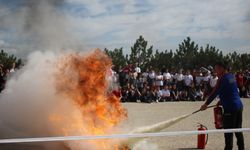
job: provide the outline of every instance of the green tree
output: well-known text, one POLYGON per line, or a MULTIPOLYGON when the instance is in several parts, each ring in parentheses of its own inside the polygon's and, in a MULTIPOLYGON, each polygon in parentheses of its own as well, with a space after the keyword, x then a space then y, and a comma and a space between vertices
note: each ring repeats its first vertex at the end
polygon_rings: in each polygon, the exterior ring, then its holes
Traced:
POLYGON ((115 66, 114 65, 114 70, 117 71, 122 67, 125 67, 123 66, 127 65, 127 59, 124 55, 123 52, 123 48, 118 48, 120 49, 115 48, 114 50, 109 50, 105 48, 104 51, 112 60, 112 62, 115 66))
POLYGON ((174 61, 174 54, 172 50, 169 51, 167 50, 161 52, 160 53, 157 49, 151 61, 151 66, 156 69, 159 70, 164 69, 162 68, 169 69, 173 69, 175 65, 173 59, 174 61))
POLYGON ((250 69, 250 54, 245 53, 240 55, 241 64, 242 66, 241 65, 242 70, 250 69))
POLYGON ((222 51, 218 49, 214 46, 210 46, 208 43, 204 48, 203 46, 199 47, 194 41, 192 41, 190 37, 185 38, 182 43, 180 43, 178 48, 175 53, 172 50, 168 51, 169 50, 161 51, 157 50, 153 54, 153 46, 148 47, 147 49, 148 43, 141 35, 135 43, 131 48, 131 53, 124 56, 122 48, 118 49, 111 50, 105 49, 105 52, 111 57, 113 62, 116 66, 116 70, 121 67, 123 67, 128 64, 138 64, 144 71, 147 67, 151 66, 155 69, 160 70, 164 68, 170 69, 174 69, 176 70, 181 68, 186 69, 197 69, 201 67, 215 66, 216 61, 220 60, 224 60, 230 62, 233 70, 234 71, 250 69, 250 54, 245 53, 243 54, 239 54, 236 52, 230 53, 226 55, 223 55, 222 51))
POLYGON ((230 53, 226 56, 229 61, 230 61, 232 68, 233 71, 238 71, 245 70, 250 68, 250 54, 245 53, 241 54, 239 54, 235 51, 231 53, 230 53))
POLYGON ((175 62, 178 68, 182 68, 183 67, 185 69, 189 69, 197 67, 196 61, 196 57, 199 49, 198 44, 194 44, 196 43, 193 41, 192 42, 190 37, 187 37, 187 39, 183 39, 185 40, 180 44, 179 43, 179 47, 176 51, 175 56, 175 62))
POLYGON ((198 53, 197 52, 196 60, 195 65, 196 63, 196 68, 199 67, 203 66, 206 67, 210 65, 213 66, 216 62, 218 60, 224 59, 222 51, 221 51, 215 47, 214 46, 210 46, 211 45, 207 44, 204 50, 203 47, 200 47, 200 49, 198 53))
POLYGON ((153 46, 150 46, 148 49, 147 46, 148 42, 141 36, 140 35, 139 39, 137 39, 135 44, 131 47, 131 51, 129 59, 129 62, 132 64, 139 64, 137 65, 141 67, 141 69, 145 70, 147 66, 151 63, 151 59, 153 55, 153 46))
POLYGON ((4 67, 4 69, 8 69, 12 68, 13 63, 15 63, 17 68, 21 66, 19 65, 22 65, 22 61, 21 59, 17 59, 17 57, 12 54, 12 55, 9 54, 3 50, 1 50, 0 55, 0 65, 1 63, 4 67))

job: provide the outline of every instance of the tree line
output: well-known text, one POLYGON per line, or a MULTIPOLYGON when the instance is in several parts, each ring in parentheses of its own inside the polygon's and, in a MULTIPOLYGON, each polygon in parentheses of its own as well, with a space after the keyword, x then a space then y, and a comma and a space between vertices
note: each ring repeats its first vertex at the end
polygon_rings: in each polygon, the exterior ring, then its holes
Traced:
POLYGON ((162 68, 175 69, 198 69, 201 67, 215 66, 213 65, 219 60, 227 61, 230 65, 232 70, 235 71, 250 69, 250 53, 244 53, 240 54, 235 51, 231 53, 225 54, 220 50, 214 46, 208 44, 204 47, 199 45, 193 41, 188 37, 181 42, 176 50, 177 51, 169 50, 165 50, 161 51, 156 49, 154 50, 153 46, 148 46, 148 42, 141 35, 132 47, 130 53, 125 55, 122 47, 120 48, 116 48, 112 50, 105 48, 104 50, 107 55, 111 58, 113 63, 115 66, 115 70, 117 71, 127 65, 130 64, 138 65, 141 69, 145 71, 149 66, 157 70, 161 70, 162 68))

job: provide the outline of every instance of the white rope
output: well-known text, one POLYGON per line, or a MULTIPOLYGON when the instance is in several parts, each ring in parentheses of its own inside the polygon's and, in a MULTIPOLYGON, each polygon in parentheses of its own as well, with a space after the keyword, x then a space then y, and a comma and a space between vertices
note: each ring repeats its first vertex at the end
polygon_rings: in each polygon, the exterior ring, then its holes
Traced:
POLYGON ((232 133, 239 132, 250 131, 250 128, 240 128, 236 129, 224 129, 214 130, 194 131, 185 131, 165 132, 147 133, 143 133, 123 134, 118 134, 106 135, 86 136, 66 136, 50 137, 22 138, 4 139, 0 139, 0 144, 9 143, 21 143, 40 142, 44 142, 63 141, 82 140, 88 140, 107 139, 115 139, 138 138, 154 137, 171 136, 175 136, 194 135, 201 134, 220 133, 232 133))

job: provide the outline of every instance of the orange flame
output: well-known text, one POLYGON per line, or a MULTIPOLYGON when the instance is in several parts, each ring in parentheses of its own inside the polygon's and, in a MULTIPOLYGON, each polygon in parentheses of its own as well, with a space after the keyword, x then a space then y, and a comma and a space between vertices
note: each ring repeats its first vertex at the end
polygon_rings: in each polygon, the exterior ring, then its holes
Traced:
MULTIPOLYGON (((110 69, 112 65, 111 59, 100 50, 96 50, 88 56, 83 56, 76 53, 68 55, 62 58, 58 63, 59 70, 56 74, 56 90, 61 96, 70 100, 70 102, 74 104, 80 113, 76 113, 70 117, 71 122, 64 123, 65 119, 64 116, 56 113, 50 115, 49 120, 56 126, 57 130, 64 133, 64 135, 78 134, 79 135, 99 135, 108 134, 112 133, 119 124, 120 123, 127 118, 127 112, 122 106, 120 102, 119 98, 107 91, 110 83, 107 79, 107 73, 110 69)), ((94 148, 85 148, 88 149, 101 149, 103 150, 118 149, 118 143, 110 140, 97 140, 95 141, 88 141, 88 145, 94 145, 94 148)), ((86 141, 79 141, 74 144, 79 146, 75 149, 86 149, 79 147, 81 143, 86 141)))

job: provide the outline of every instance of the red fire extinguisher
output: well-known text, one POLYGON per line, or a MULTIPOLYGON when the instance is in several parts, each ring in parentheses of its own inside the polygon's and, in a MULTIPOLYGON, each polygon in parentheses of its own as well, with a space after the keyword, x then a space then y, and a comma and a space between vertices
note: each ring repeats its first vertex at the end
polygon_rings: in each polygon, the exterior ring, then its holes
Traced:
MULTIPOLYGON (((205 149, 206 143, 207 145, 208 138, 208 134, 198 134, 198 136, 197 140, 198 138, 197 143, 197 149, 205 149)), ((199 123, 198 128, 199 126, 198 131, 203 131, 207 130, 207 127, 201 124, 200 125, 199 123)))
POLYGON ((220 105, 216 105, 216 107, 214 107, 214 118, 215 128, 218 129, 222 129, 223 127, 223 110, 221 106, 220 105))

